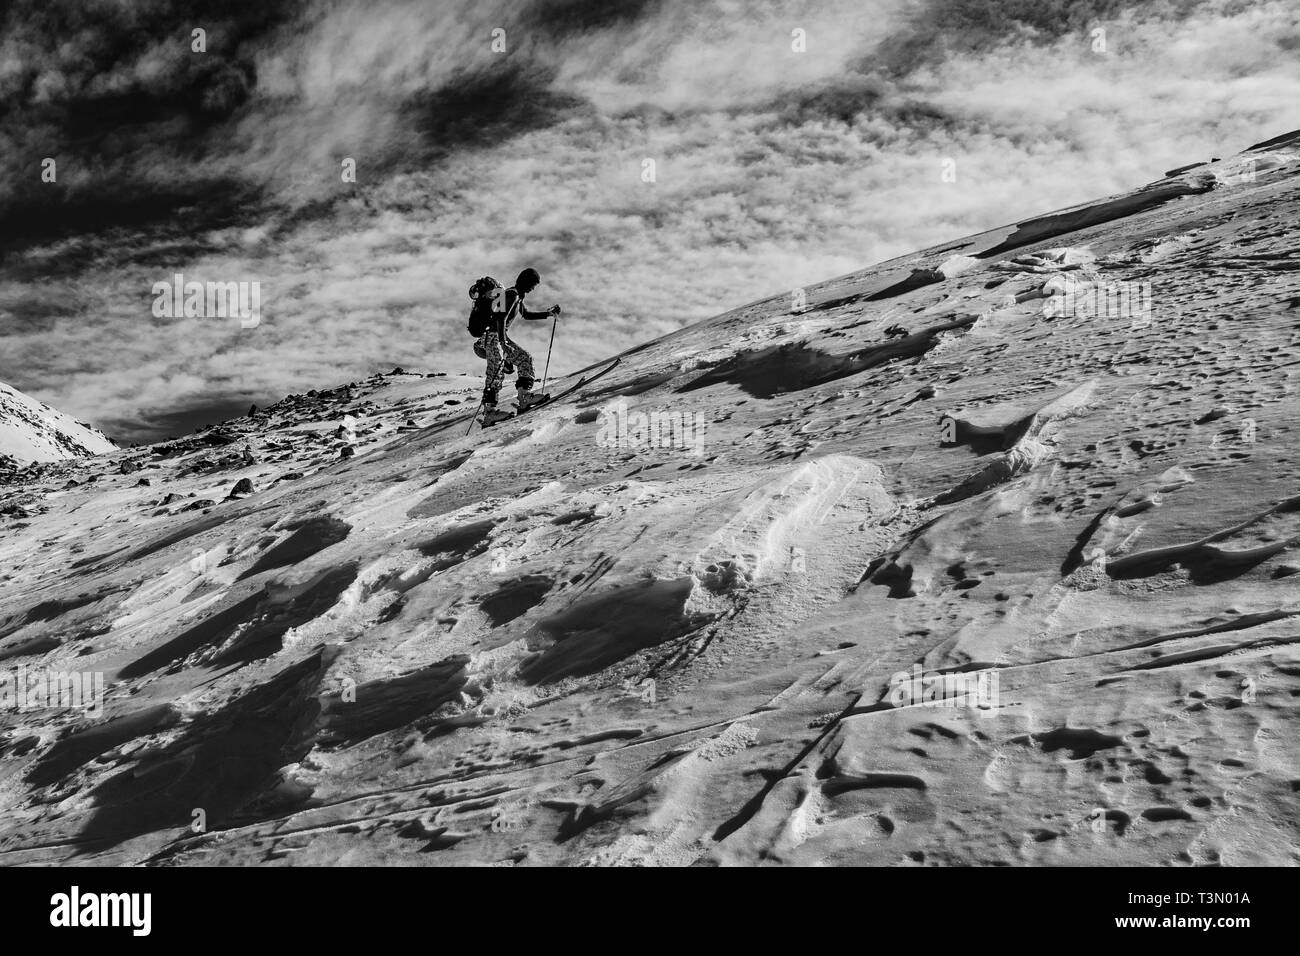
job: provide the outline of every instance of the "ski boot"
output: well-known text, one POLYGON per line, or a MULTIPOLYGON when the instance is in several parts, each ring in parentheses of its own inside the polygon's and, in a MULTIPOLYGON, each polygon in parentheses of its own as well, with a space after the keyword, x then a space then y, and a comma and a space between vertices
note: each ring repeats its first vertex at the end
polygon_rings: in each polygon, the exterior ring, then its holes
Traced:
POLYGON ((516 405, 518 412, 521 413, 531 408, 544 403, 550 398, 549 394, 545 394, 529 389, 530 390, 517 389, 516 405))
POLYGON ((496 423, 513 417, 512 413, 508 411, 499 409, 495 406, 485 406, 481 419, 483 427, 487 427, 496 423))

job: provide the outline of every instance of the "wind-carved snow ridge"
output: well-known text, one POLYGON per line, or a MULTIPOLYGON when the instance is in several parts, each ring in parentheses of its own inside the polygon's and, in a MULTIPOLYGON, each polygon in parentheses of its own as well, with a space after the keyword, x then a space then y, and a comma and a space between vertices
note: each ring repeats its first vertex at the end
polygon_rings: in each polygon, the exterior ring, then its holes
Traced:
POLYGON ((978 471, 966 477, 959 486, 938 496, 936 502, 942 504, 951 503, 974 495, 1028 473, 1048 459, 1054 450, 1049 435, 1054 432, 1059 421, 1083 414, 1097 385, 1096 381, 1089 381, 1078 386, 1031 413, 1001 425, 979 425, 956 417, 952 418, 954 443, 975 438, 998 437, 1007 449, 978 471))
POLYGON ((1293 133, 1216 164, 1188 166, 1141 190, 1006 226, 737 309, 629 351, 609 373, 522 417, 484 430, 472 424, 482 379, 395 371, 294 397, 173 442, 6 469, 0 484, 0 682, 0 863, 199 864, 285 863, 897 865, 1172 865, 1288 863, 1300 790, 1300 643, 1297 638, 1300 353, 1300 179, 1293 133), (612 401, 638 421, 698 421, 688 448, 609 427, 612 401), (98 710, 62 705, 42 687, 103 688, 98 710), (1069 281, 1142 295, 1055 297, 1069 281), (31 694, 4 696, 20 674, 31 694))

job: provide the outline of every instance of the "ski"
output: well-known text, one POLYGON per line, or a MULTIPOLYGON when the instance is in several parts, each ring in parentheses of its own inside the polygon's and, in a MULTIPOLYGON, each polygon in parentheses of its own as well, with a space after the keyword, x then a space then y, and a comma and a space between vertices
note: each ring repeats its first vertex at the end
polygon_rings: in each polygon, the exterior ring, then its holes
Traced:
MULTIPOLYGON (((569 395, 611 372, 621 363, 621 357, 615 359, 607 366, 598 372, 583 378, 573 385, 551 396, 544 401, 538 403, 501 421, 513 421, 535 409, 545 407, 569 395)), ((487 428, 500 422, 489 424, 482 424, 481 427, 487 428)))

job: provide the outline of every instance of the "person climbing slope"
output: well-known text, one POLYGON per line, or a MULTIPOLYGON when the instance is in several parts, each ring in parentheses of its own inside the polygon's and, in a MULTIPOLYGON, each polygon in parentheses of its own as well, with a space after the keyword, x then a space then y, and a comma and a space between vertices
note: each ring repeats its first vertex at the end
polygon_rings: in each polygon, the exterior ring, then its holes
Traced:
POLYGON ((508 331, 516 316, 533 322, 559 316, 561 310, 558 304, 543 312, 530 311, 524 304, 526 296, 540 284, 540 275, 532 267, 522 270, 512 287, 494 296, 492 309, 481 337, 475 342, 474 351, 488 362, 483 397, 483 422, 489 424, 510 417, 510 413, 497 409, 498 392, 511 365, 517 370, 516 391, 516 411, 521 412, 546 400, 547 396, 534 391, 535 375, 532 358, 528 352, 509 338, 508 331))

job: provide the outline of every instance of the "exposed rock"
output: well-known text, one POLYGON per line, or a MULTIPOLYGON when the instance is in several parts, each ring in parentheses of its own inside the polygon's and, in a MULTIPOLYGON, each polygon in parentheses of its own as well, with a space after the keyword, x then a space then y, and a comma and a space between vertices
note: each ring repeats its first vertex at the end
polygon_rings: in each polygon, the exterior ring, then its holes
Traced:
POLYGON ((252 481, 248 478, 242 478, 233 487, 228 497, 234 499, 246 497, 255 493, 255 489, 252 481))

